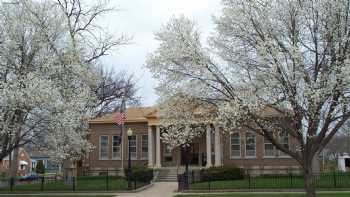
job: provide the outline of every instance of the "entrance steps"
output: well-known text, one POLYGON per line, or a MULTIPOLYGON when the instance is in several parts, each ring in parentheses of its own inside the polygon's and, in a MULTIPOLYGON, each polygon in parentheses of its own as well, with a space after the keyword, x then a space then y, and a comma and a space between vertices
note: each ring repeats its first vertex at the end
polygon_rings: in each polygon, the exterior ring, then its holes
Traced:
POLYGON ((177 180, 177 175, 185 172, 184 171, 181 167, 180 169, 174 168, 162 168, 158 170, 158 176, 156 180, 156 182, 176 182, 177 180))

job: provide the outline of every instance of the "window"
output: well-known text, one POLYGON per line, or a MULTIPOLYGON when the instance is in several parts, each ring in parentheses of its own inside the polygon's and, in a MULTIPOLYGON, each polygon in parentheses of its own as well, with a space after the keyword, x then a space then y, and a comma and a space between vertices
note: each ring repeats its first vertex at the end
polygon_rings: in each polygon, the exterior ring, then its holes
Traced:
POLYGON ((142 154, 141 152, 142 156, 142 159, 148 159, 148 135, 142 135, 141 138, 142 136, 141 143, 142 141, 141 146, 142 154))
POLYGON ((19 168, 19 170, 25 170, 25 165, 21 164, 19 168))
POLYGON ((108 158, 108 136, 100 136, 100 159, 103 160, 107 160, 108 158))
POLYGON ((241 156, 240 141, 240 134, 238 133, 234 133, 230 135, 230 145, 231 149, 230 156, 232 158, 236 158, 241 156))
POLYGON ((171 162, 172 160, 172 150, 170 145, 166 144, 164 144, 164 158, 165 162, 171 162))
POLYGON ((256 155, 256 137, 254 133, 248 132, 246 134, 246 157, 255 157, 256 155))
POLYGON ((119 135, 115 136, 113 136, 112 143, 112 159, 120 159, 121 157, 121 146, 120 148, 121 143, 121 139, 119 135))
MULTIPOLYGON (((285 147, 287 149, 289 149, 289 136, 288 132, 284 131, 283 131, 281 132, 280 133, 279 139, 281 144, 281 145, 285 147)), ((281 151, 279 151, 279 155, 283 157, 283 156, 287 156, 289 155, 281 151)))
MULTIPOLYGON (((268 137, 264 137, 264 157, 273 157, 277 156, 275 154, 275 149, 274 145, 270 142, 271 141, 266 138, 268 137)), ((269 133, 272 135, 272 132, 269 133)))
POLYGON ((214 132, 211 131, 211 139, 210 137, 211 141, 211 151, 212 155, 215 155, 215 136, 214 132))
POLYGON ((131 159, 136 160, 137 158, 137 138, 134 134, 134 136, 130 136, 129 138, 130 142, 129 140, 129 145, 130 155, 131 159))

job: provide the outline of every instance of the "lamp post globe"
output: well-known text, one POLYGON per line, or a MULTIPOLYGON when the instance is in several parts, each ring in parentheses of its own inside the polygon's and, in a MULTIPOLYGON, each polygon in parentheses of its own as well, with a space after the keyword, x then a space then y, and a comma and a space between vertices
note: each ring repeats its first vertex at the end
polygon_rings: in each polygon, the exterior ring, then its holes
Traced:
POLYGON ((130 127, 127 131, 127 136, 129 137, 133 135, 133 131, 130 127))
POLYGON ((130 143, 132 135, 133 135, 133 131, 130 127, 127 131, 128 141, 128 188, 131 189, 131 183, 130 179, 131 173, 131 149, 130 147, 131 143, 130 143))

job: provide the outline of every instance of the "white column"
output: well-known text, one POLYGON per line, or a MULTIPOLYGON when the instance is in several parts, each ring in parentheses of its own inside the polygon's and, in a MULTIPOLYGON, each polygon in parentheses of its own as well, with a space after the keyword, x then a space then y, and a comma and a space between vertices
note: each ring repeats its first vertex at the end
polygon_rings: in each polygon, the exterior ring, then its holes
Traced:
POLYGON ((215 130, 214 135, 215 133, 215 140, 214 138, 215 142, 215 166, 221 166, 221 149, 220 151, 221 147, 220 136, 220 132, 219 132, 220 130, 218 125, 215 125, 215 130))
POLYGON ((206 166, 209 167, 213 166, 212 165, 212 160, 211 162, 212 157, 211 152, 211 129, 210 125, 207 125, 206 130, 206 148, 207 162, 206 166))
POLYGON ((152 128, 150 125, 148 128, 148 165, 149 167, 153 167, 154 163, 153 158, 153 133, 152 128))
POLYGON ((160 144, 161 146, 160 139, 160 130, 159 126, 156 126, 156 167, 159 168, 161 167, 161 157, 160 144))

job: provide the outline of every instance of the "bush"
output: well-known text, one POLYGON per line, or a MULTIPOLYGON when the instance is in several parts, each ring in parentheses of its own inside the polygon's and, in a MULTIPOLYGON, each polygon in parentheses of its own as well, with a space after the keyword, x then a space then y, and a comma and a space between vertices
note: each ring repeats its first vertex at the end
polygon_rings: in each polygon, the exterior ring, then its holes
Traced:
POLYGON ((44 174, 45 172, 45 168, 42 160, 39 160, 36 166, 36 173, 40 174, 44 174))
POLYGON ((6 171, 0 171, 0 179, 7 178, 8 176, 8 172, 6 171))
POLYGON ((125 174, 127 178, 127 180, 131 181, 135 181, 139 182, 148 183, 153 179, 153 169, 150 169, 146 167, 140 166, 136 166, 131 168, 131 174, 128 174, 128 169, 125 169, 125 174))
POLYGON ((244 179, 244 172, 241 168, 233 167, 213 167, 206 169, 202 170, 202 174, 204 175, 204 179, 217 180, 239 180, 244 179))

